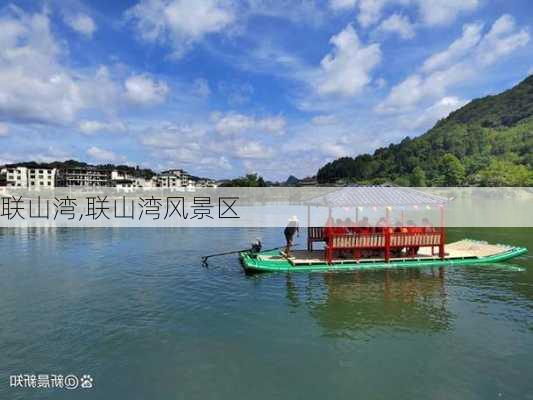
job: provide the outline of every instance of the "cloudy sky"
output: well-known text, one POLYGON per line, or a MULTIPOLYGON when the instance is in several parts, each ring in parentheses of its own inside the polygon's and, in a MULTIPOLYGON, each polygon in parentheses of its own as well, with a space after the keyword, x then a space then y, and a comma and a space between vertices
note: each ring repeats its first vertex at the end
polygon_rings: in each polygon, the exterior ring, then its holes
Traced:
POLYGON ((0 3, 0 164, 26 160, 47 161, 73 158, 93 163, 124 163, 157 169, 181 167, 196 175, 218 178, 233 177, 254 171, 270 179, 285 179, 291 173, 299 177, 311 175, 326 162, 339 157, 360 154, 424 132, 440 118, 474 98, 503 91, 533 73, 533 45, 531 39, 533 4, 530 0, 172 0, 20 1, 0 3))

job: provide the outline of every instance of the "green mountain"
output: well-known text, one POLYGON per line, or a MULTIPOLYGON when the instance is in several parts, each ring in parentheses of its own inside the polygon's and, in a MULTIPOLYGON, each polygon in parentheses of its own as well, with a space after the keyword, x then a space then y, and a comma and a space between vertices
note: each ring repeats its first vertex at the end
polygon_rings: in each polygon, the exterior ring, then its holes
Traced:
POLYGON ((392 183, 404 186, 452 186, 467 185, 490 186, 533 186, 533 74, 513 88, 497 95, 474 100, 438 122, 434 127, 424 134, 413 139, 407 137, 398 144, 392 144, 385 148, 379 148, 372 155, 368 154, 359 155, 354 158, 344 157, 329 163, 318 170, 317 178, 320 183, 332 183, 340 180, 349 183, 369 184, 392 183))

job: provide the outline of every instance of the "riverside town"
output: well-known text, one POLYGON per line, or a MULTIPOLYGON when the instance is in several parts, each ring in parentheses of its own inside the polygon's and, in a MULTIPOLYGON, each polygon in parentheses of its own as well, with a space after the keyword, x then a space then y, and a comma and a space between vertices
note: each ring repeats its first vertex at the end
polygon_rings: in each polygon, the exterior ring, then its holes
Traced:
POLYGON ((0 168, 0 186, 35 189, 61 187, 114 187, 118 189, 153 188, 174 188, 217 187, 217 183, 210 179, 192 177, 185 171, 181 169, 165 170, 158 174, 145 170, 141 170, 124 166, 118 169, 110 166, 73 165, 68 162, 57 166, 41 165, 35 163, 7 165, 0 168))

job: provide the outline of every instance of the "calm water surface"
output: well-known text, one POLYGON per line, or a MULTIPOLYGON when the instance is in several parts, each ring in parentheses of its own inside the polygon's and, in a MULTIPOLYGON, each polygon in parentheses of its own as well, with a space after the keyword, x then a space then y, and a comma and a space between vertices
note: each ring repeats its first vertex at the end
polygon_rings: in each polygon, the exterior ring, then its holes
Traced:
MULTIPOLYGON (((0 230, 0 399, 271 399, 278 398, 303 399, 347 398, 376 399, 533 399, 533 259, 530 254, 504 265, 326 274, 276 274, 244 275, 235 255, 212 259, 208 270, 200 266, 200 255, 246 247, 257 235, 262 237, 266 247, 280 245, 281 229, 60 229, 56 230, 0 230), (93 375, 94 389, 77 390, 9 389, 9 375, 28 373, 93 375)), ((499 230, 449 230, 448 240, 470 237, 533 248, 533 230, 499 230)))

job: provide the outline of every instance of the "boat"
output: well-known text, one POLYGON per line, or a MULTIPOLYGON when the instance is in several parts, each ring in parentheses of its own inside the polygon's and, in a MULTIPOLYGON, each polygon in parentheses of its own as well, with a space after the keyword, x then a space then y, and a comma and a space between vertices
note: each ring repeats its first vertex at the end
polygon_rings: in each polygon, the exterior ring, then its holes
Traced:
POLYGON ((399 187, 345 187, 307 201, 307 249, 291 251, 289 256, 279 250, 259 252, 247 251, 239 253, 243 267, 248 271, 344 271, 368 269, 379 269, 484 264, 501 262, 521 255, 527 252, 526 248, 506 245, 494 244, 468 239, 446 244, 445 209, 448 203, 453 200, 411 188, 399 187), (438 226, 434 228, 428 218, 422 219, 422 225, 418 226, 412 221, 405 222, 405 213, 419 210, 429 211, 438 209, 440 216, 438 226), (313 226, 311 220, 311 207, 328 207, 328 219, 325 225, 321 227, 313 226), (333 225, 333 212, 340 209, 345 213, 352 208, 356 222, 333 225), (386 211, 378 224, 372 226, 366 216, 361 220, 359 214, 369 209, 373 215, 380 209, 386 211), (313 243, 323 243, 322 250, 313 250, 313 243), (392 218, 395 211, 398 225, 393 226, 392 218))
POLYGON ((498 263, 514 258, 527 253, 527 248, 496 244, 468 239, 455 242, 445 245, 445 256, 433 255, 431 249, 420 249, 419 253, 415 256, 391 258, 387 261, 383 258, 361 258, 357 260, 350 258, 333 258, 330 263, 324 255, 324 251, 316 250, 294 250, 288 258, 282 250, 274 250, 257 253, 249 251, 244 251, 239 254, 242 266, 248 272, 324 272, 408 268, 480 265, 498 263))

